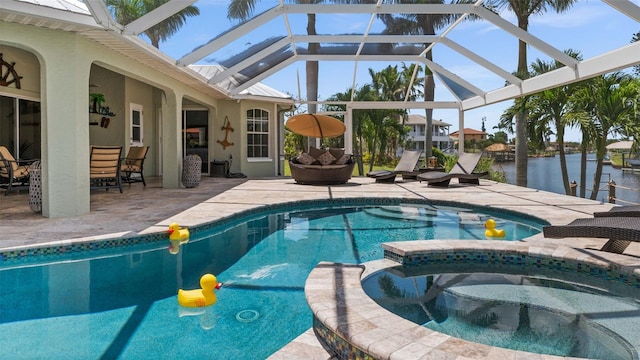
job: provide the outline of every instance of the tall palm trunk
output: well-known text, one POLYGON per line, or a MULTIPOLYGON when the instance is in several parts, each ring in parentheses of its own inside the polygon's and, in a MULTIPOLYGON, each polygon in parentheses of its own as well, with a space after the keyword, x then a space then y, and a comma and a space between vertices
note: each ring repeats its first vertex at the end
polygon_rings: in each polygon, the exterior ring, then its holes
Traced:
MULTIPOLYGON (((318 82, 319 66, 318 61, 306 61, 306 79, 307 101, 317 101, 318 95, 318 82)), ((307 14, 308 19, 307 30, 307 35, 317 35, 316 30, 316 14, 307 14)), ((318 43, 309 43, 308 48, 309 54, 313 55, 318 53, 320 46, 318 43)), ((314 103, 308 105, 308 113, 317 113, 317 105, 314 103)))
POLYGON ((588 144, 585 139, 588 139, 588 135, 587 131, 583 126, 582 131, 582 138, 581 161, 580 184, 580 198, 586 198, 586 183, 587 161, 587 148, 588 144))
MULTIPOLYGON (((526 108, 524 105, 521 110, 516 116, 516 157, 515 161, 516 173, 515 179, 516 185, 520 186, 527 187, 528 146, 527 141, 527 113, 526 108)), ((519 39, 518 56, 518 66, 517 71, 520 76, 525 77, 528 72, 527 59, 527 44, 523 41, 519 39)), ((518 26, 526 32, 528 28, 528 13, 527 16, 518 16, 518 26)))
MULTIPOLYGON (((426 162, 433 155, 432 151, 433 143, 433 134, 432 127, 433 119, 433 109, 428 107, 425 111, 426 124, 425 135, 425 156, 426 162)), ((435 86, 434 77, 432 73, 427 69, 427 75, 425 76, 424 95, 424 101, 433 101, 435 97, 435 86)))
POLYGON ((565 130, 564 125, 556 123, 557 130, 556 132, 557 142, 558 142, 561 171, 563 184, 565 189, 565 194, 569 195, 571 194, 571 190, 569 181, 568 174, 565 149, 564 136, 565 130))
POLYGON ((606 152, 606 148, 607 132, 604 132, 604 135, 596 139, 596 170, 594 176, 594 181, 591 196, 590 195, 591 200, 597 200, 600 185, 600 181, 602 176, 602 172, 604 156, 606 152))
MULTIPOLYGON (((306 61, 305 65, 306 67, 306 91, 307 101, 317 101, 318 95, 318 88, 319 66, 318 61, 306 61)), ((316 30, 316 14, 307 14, 308 21, 307 26, 307 35, 317 35, 316 30)), ((308 48, 309 54, 317 54, 320 46, 318 43, 309 43, 308 48)), ((313 114, 317 113, 317 103, 308 103, 307 106, 308 113, 313 114)), ((311 139, 307 137, 307 148, 316 145, 311 143, 311 139)))

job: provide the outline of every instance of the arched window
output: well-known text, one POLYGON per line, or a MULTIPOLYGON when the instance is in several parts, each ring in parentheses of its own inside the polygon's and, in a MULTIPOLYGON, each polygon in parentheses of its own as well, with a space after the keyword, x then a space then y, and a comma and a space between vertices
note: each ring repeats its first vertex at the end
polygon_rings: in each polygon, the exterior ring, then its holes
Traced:
POLYGON ((248 158, 268 158, 270 153, 269 150, 269 112, 261 109, 251 109, 247 111, 247 150, 248 158))

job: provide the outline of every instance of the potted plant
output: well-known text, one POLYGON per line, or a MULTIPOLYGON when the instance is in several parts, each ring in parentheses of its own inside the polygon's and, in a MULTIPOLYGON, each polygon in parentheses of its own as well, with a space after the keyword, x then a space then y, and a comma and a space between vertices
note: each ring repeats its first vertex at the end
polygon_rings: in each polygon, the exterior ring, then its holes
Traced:
POLYGON ((92 112, 94 113, 98 113, 98 111, 102 103, 106 102, 105 101, 104 95, 99 93, 93 93, 91 94, 90 95, 90 100, 92 104, 92 112))

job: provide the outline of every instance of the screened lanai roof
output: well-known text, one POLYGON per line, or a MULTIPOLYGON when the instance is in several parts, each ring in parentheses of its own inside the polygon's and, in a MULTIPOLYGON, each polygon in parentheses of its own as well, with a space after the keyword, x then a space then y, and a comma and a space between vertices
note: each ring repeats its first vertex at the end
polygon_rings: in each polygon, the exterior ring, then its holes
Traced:
MULTIPOLYGON (((520 30, 513 15, 502 9, 489 9, 492 0, 479 0, 472 4, 397 4, 391 0, 361 1, 357 4, 339 4, 347 1, 338 1, 319 4, 299 4, 295 1, 269 0, 256 1, 255 11, 246 21, 236 23, 211 19, 206 25, 207 37, 191 51, 183 55, 171 57, 139 44, 145 30, 189 5, 208 6, 207 1, 185 0, 172 0, 129 24, 117 24, 102 0, 90 0, 83 3, 75 0, 4 0, 3 21, 16 21, 25 10, 18 4, 41 5, 66 12, 68 16, 54 15, 64 22, 62 28, 80 32, 108 46, 114 46, 111 37, 136 46, 137 52, 147 52, 151 58, 160 59, 155 66, 164 66, 173 61, 178 74, 205 79, 193 85, 208 85, 216 92, 232 97, 242 97, 250 87, 298 64, 314 59, 321 63, 319 82, 340 83, 343 91, 363 85, 357 76, 374 63, 396 65, 418 64, 429 69, 436 78, 436 101, 432 103, 394 102, 393 107, 418 108, 422 107, 472 109, 613 71, 640 64, 640 42, 629 43, 632 35, 640 29, 640 0, 603 0, 609 17, 614 16, 620 24, 631 24, 628 33, 622 32, 610 36, 624 37, 622 43, 618 37, 610 43, 622 44, 601 53, 592 53, 589 47, 574 49, 582 52, 583 60, 576 60, 562 51, 571 48, 564 34, 571 34, 572 24, 568 15, 550 16, 551 10, 545 16, 557 22, 567 21, 566 30, 544 35, 520 30), (414 14, 448 20, 431 35, 389 35, 381 18, 403 14, 414 14), (547 61, 557 61, 565 66, 557 70, 522 81, 512 74, 516 68, 518 39, 524 41, 529 49, 528 61, 537 58, 547 61), (308 14, 315 14, 317 35, 307 35, 308 14), (337 77, 337 69, 350 71, 351 75, 337 77), (320 44, 316 52, 310 51, 310 44, 320 44), (509 51, 504 51, 503 44, 511 44, 509 51), (111 38, 106 41, 104 29, 111 38), (426 54, 432 50, 431 60, 426 54)), ((304 74, 299 75, 296 98, 304 104, 304 74)), ((584 15, 588 26, 599 27, 598 17, 584 15)), ((354 108, 380 107, 389 105, 368 103, 350 104, 354 108)), ((53 18, 48 11, 30 16, 53 18)), ((195 18, 187 18, 187 24, 195 18)))

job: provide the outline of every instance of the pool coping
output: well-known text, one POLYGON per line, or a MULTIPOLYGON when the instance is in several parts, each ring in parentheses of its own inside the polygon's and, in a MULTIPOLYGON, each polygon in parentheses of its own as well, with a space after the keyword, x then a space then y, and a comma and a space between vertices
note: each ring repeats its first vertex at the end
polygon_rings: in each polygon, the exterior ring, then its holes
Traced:
MULTIPOLYGON (((528 221, 548 224, 548 221, 542 218, 513 210, 439 199, 383 197, 370 197, 348 198, 302 200, 285 201, 273 204, 265 204, 244 209, 216 219, 194 225, 190 227, 192 238, 199 233, 219 227, 226 227, 252 216, 261 216, 270 212, 294 209, 291 211, 301 211, 326 207, 343 207, 372 205, 379 206, 392 206, 405 205, 426 206, 433 205, 443 207, 460 207, 508 216, 517 216, 528 221)), ((144 233, 126 232, 68 240, 18 246, 0 249, 0 267, 13 263, 32 258, 47 257, 63 255, 88 251, 105 250, 144 244, 156 244, 160 246, 168 245, 168 232, 157 227, 144 233)))
POLYGON ((501 348, 472 342, 446 335, 420 326, 388 311, 380 306, 365 293, 362 287, 362 280, 375 272, 386 268, 398 266, 403 259, 417 259, 426 254, 460 254, 485 251, 502 252, 507 262, 513 261, 507 258, 516 254, 525 257, 543 257, 567 263, 579 263, 598 268, 608 269, 613 273, 624 273, 632 279, 634 286, 640 287, 640 259, 631 257, 592 250, 577 249, 549 244, 530 244, 523 242, 510 243, 497 241, 458 240, 454 241, 438 240, 419 241, 384 243, 385 259, 365 263, 360 265, 323 262, 312 270, 305 285, 305 295, 314 317, 314 332, 336 357, 343 359, 418 359, 435 358, 512 359, 521 358, 547 360, 565 358, 560 356, 531 353, 501 348))

